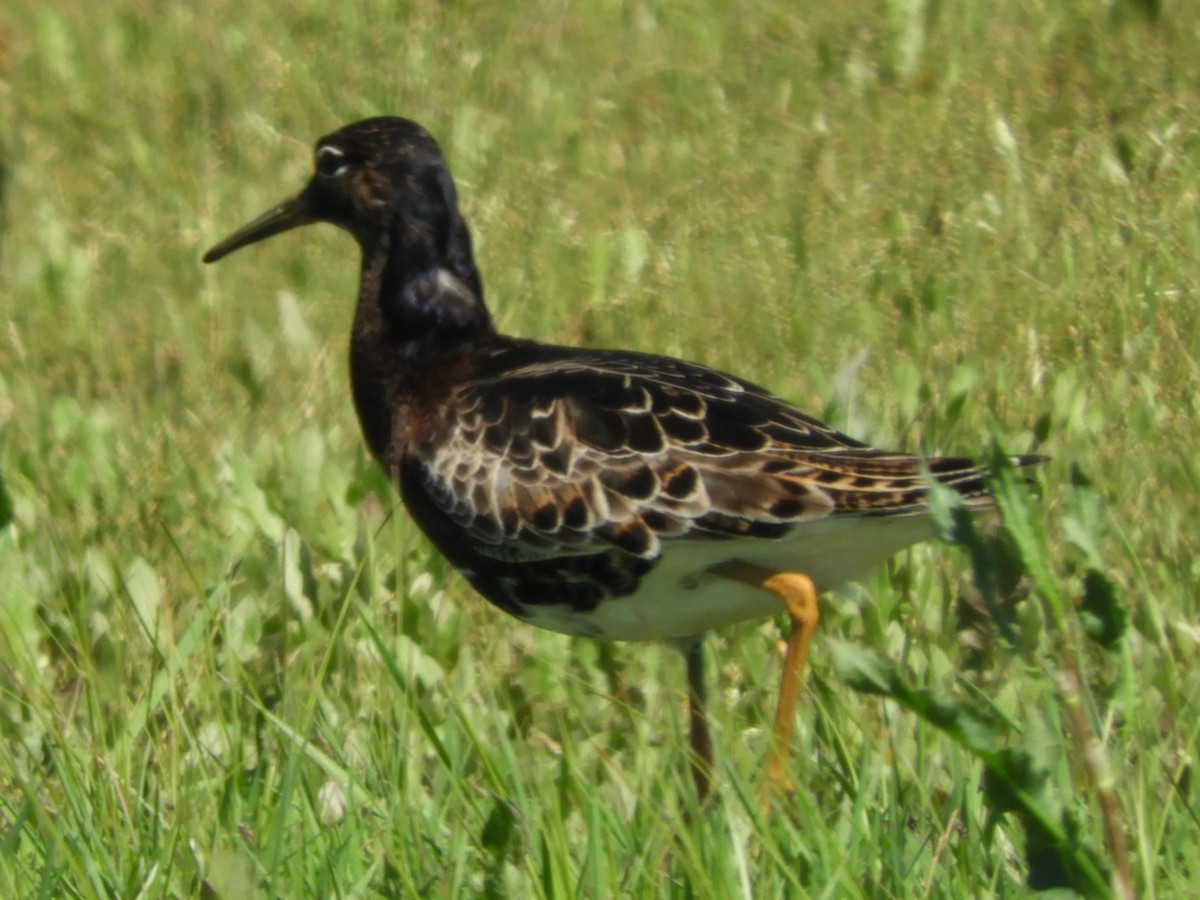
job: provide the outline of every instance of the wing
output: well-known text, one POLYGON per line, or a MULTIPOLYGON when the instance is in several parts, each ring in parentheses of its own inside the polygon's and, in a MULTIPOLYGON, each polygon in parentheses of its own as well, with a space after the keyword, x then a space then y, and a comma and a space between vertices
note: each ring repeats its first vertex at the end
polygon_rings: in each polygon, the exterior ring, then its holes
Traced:
MULTIPOLYGON (((477 554, 513 562, 620 551, 646 560, 658 557, 661 541, 682 537, 781 537, 801 522, 839 515, 899 515, 921 511, 927 488, 920 457, 878 451, 847 437, 753 385, 709 369, 662 357, 535 346, 541 357, 515 365, 503 358, 453 392, 442 423, 412 452, 420 462, 418 478, 430 500, 458 526, 477 554)), ((925 461, 933 475, 974 502, 986 504, 985 469, 964 458, 938 458, 925 461)))

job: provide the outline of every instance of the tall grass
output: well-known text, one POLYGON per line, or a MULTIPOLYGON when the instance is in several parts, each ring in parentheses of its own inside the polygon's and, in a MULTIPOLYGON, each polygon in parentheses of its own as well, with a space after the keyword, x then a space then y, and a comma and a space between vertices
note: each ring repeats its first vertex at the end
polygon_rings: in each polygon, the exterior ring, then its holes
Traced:
POLYGON ((1192 786, 1200 692, 1197 568, 1200 189, 1200 12, 1190 4, 777 3, 409 4, 89 4, 66 0, 0 10, 0 316, 0 893, 6 896, 985 896, 1062 883, 1096 896, 1130 887, 1144 897, 1188 895, 1200 873, 1200 824, 1192 786), (474 231, 490 304, 504 330, 559 342, 636 348, 691 357, 763 384, 865 440, 929 452, 1046 451, 1039 501, 1005 481, 1002 523, 967 531, 944 509, 945 534, 967 548, 916 547, 867 582, 826 598, 793 757, 798 790, 760 814, 761 768, 779 664, 777 622, 746 624, 710 640, 719 785, 713 804, 697 810, 688 784, 682 661, 657 646, 605 646, 534 631, 487 608, 428 547, 365 454, 349 404, 344 354, 357 265, 348 238, 326 228, 277 239, 212 270, 198 265, 202 248, 304 181, 313 138, 365 114, 407 114, 440 136, 474 231))

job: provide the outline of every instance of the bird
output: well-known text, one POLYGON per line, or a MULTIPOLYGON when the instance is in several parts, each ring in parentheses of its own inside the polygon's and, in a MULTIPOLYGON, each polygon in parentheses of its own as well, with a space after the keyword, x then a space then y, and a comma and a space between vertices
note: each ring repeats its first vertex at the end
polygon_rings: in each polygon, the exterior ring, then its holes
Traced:
MULTIPOLYGON (((681 359, 633 351, 562 346, 500 334, 484 302, 483 285, 450 170, 434 136, 410 119, 382 115, 347 125, 315 141, 312 174, 304 188, 218 242, 202 256, 205 264, 285 231, 323 221, 350 233, 361 250, 360 278, 348 349, 353 401, 367 446, 396 487, 411 519, 478 594, 522 622, 561 633, 608 640, 665 642, 681 649, 686 661, 691 776, 700 801, 711 791, 715 769, 701 645, 707 631, 785 612, 790 622, 766 767, 769 783, 785 787, 794 718, 822 593, 866 574, 902 549, 934 535, 927 505, 931 481, 953 490, 971 511, 991 508, 987 467, 966 456, 931 457, 881 450, 849 437, 748 381, 681 359)), ((1017 467, 1041 461, 1041 456, 1018 456, 1017 467)))

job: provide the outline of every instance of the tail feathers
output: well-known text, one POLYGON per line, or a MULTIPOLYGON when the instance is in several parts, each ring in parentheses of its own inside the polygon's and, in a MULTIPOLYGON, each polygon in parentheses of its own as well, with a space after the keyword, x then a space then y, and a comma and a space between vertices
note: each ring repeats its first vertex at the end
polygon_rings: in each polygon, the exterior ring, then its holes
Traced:
MULTIPOLYGON (((909 457, 909 472, 902 474, 898 471, 889 480, 888 489, 878 493, 852 488, 846 489, 845 496, 835 497, 835 506, 848 512, 853 511, 865 516, 890 516, 921 512, 927 507, 928 477, 960 495, 968 506, 977 509, 986 509, 994 505, 988 482, 992 474, 992 467, 969 457, 936 457, 924 460, 914 457, 909 457)), ((1017 468, 1029 467, 1048 461, 1046 456, 1032 454, 1008 457, 1008 463, 1017 468)))

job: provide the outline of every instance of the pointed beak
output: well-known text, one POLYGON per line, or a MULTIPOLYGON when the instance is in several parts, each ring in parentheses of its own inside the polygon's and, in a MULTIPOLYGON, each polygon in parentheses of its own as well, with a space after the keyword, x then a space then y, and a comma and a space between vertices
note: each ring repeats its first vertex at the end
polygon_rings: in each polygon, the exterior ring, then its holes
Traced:
POLYGON ((207 251, 203 257, 203 262, 212 263, 240 248, 263 240, 286 231, 318 221, 310 208, 305 191, 280 203, 233 233, 207 251))

